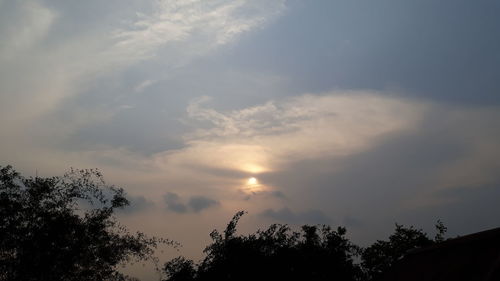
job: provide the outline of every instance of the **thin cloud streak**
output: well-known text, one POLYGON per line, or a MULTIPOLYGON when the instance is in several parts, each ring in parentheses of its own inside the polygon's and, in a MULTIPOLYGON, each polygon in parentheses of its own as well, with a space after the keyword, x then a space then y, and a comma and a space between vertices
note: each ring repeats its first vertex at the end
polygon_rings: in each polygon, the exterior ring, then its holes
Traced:
POLYGON ((210 123, 209 128, 200 128, 186 137, 186 148, 179 151, 169 151, 165 156, 164 161, 178 166, 185 166, 195 161, 197 165, 203 165, 225 169, 234 169, 256 174, 285 168, 290 162, 325 157, 338 157, 360 152, 369 148, 385 136, 414 128, 425 113, 426 105, 415 102, 388 98, 375 93, 365 92, 337 93, 333 92, 325 95, 306 95, 278 101, 271 101, 261 105, 228 112, 219 112, 210 108, 205 108, 200 105, 208 100, 204 98, 196 100, 187 108, 189 116, 196 121, 210 123))
MULTIPOLYGON (((86 109, 79 106, 68 109, 64 108, 66 100, 79 96, 85 96, 105 79, 113 79, 134 66, 160 53, 159 59, 169 66, 165 71, 167 75, 177 67, 233 41, 241 34, 257 28, 279 14, 284 8, 284 1, 220 1, 208 4, 204 1, 150 1, 154 11, 149 15, 140 14, 131 26, 127 26, 116 17, 111 22, 103 18, 96 18, 96 23, 76 34, 61 33, 60 29, 66 24, 67 18, 59 15, 58 4, 46 5, 38 1, 26 1, 9 5, 9 14, 17 15, 0 28, 0 36, 7 39, 0 46, 0 118, 7 121, 2 122, 4 150, 0 150, 5 160, 14 163, 19 162, 19 157, 11 147, 22 145, 26 152, 44 159, 50 158, 61 160, 61 151, 51 146, 58 143, 87 126, 105 123, 134 105, 101 104, 86 109), (63 119, 55 116, 59 110, 64 110, 70 114, 63 119)), ((134 154, 130 152, 122 153, 125 148, 100 146, 96 149, 90 149, 80 156, 99 155, 134 154)), ((158 81, 160 77, 135 86, 138 93, 158 81)), ((124 92, 113 93, 113 100, 124 99, 124 92)), ((77 153, 69 158, 78 159, 77 153)), ((40 164, 33 163, 30 167, 36 167, 40 164)), ((71 163, 83 161, 71 159, 71 163)), ((92 9, 99 9, 103 7, 97 6, 92 9)))
MULTIPOLYGON (((8 60, 0 69, 6 72, 12 72, 12 68, 24 77, 21 82, 17 79, 5 79, 0 87, 2 104, 7 94, 14 94, 12 90, 17 92, 14 100, 5 100, 5 104, 25 108, 25 114, 38 118, 43 114, 58 107, 64 98, 82 93, 82 89, 88 88, 99 79, 124 70, 142 61, 155 56, 164 48, 168 48, 168 53, 162 53, 161 58, 166 64, 179 66, 188 62, 236 39, 236 36, 259 27, 278 15, 284 8, 284 1, 261 1, 257 3, 249 1, 219 1, 209 4, 204 1, 152 1, 153 11, 151 15, 139 14, 137 21, 124 29, 119 22, 106 23, 104 30, 91 29, 76 36, 66 36, 58 39, 56 44, 48 48, 42 44, 46 38, 58 34, 51 34, 51 30, 65 23, 57 18, 57 10, 48 7, 37 1, 26 1, 16 7, 12 14, 20 15, 7 25, 10 28, 0 29, 0 35, 7 38, 0 47, 0 60, 8 60)), ((139 91, 150 83, 137 86, 139 91)), ((10 117, 17 115, 8 110, 10 117)))
POLYGON ((139 15, 139 19, 132 25, 130 30, 119 30, 115 32, 115 38, 119 41, 116 45, 117 51, 124 55, 128 54, 140 58, 154 56, 156 50, 167 43, 174 42, 187 41, 191 43, 183 45, 184 51, 189 50, 192 55, 199 55, 211 50, 219 45, 223 45, 233 41, 235 36, 253 29, 263 24, 268 20, 281 12, 284 8, 284 1, 233 1, 221 0, 208 2, 199 0, 186 0, 182 1, 157 1, 151 15, 139 15), (253 14, 248 15, 247 11, 254 10, 253 14))

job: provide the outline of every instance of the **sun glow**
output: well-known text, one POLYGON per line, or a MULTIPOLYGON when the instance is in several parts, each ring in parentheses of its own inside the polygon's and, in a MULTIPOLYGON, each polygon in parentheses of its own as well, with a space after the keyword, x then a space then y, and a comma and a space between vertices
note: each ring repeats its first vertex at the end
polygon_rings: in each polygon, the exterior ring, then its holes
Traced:
POLYGON ((247 185, 256 185, 258 184, 258 180, 254 177, 252 177, 247 180, 247 185))
POLYGON ((250 194, 262 191, 264 187, 258 180, 256 177, 251 177, 247 179, 243 187, 242 188, 243 191, 250 194))

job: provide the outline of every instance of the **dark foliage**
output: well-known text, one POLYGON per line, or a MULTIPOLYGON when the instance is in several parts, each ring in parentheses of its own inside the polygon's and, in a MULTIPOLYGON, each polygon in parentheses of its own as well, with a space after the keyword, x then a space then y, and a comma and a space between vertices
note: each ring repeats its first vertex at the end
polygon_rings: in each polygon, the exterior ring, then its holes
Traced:
POLYGON ((62 177, 40 178, 25 178, 21 176, 9 166, 0 168, 0 280, 22 281, 39 280, 75 280, 124 280, 128 278, 117 271, 117 266, 132 260, 142 260, 151 258, 154 250, 158 243, 171 243, 163 239, 150 238, 141 233, 132 234, 117 222, 113 214, 116 209, 129 205, 122 189, 106 185, 98 171, 94 170, 72 170, 62 177))
POLYGON ((344 227, 333 230, 327 226, 303 226, 300 232, 294 232, 286 225, 272 225, 266 230, 245 236, 241 235, 235 235, 237 223, 244 212, 239 212, 233 218, 228 225, 223 234, 215 230, 211 234, 213 241, 205 250, 206 257, 199 265, 195 266, 192 261, 181 258, 177 258, 167 263, 164 269, 168 280, 172 281, 189 280, 311 280, 358 280, 361 276, 361 269, 353 261, 353 257, 357 254, 359 249, 345 238, 346 231, 344 227))
MULTIPOLYGON (((135 280, 120 273, 116 268, 128 262, 150 259, 157 262, 153 255, 155 247, 160 243, 173 244, 168 240, 148 237, 141 233, 132 234, 119 224, 113 214, 117 208, 123 208, 129 204, 122 189, 107 185, 97 170, 72 170, 62 177, 40 178, 24 178, 8 166, 0 168, 0 281, 65 280, 73 281, 90 280, 135 280)), ((268 229, 247 235, 236 235, 237 225, 244 212, 237 212, 222 233, 216 230, 211 233, 212 243, 204 249, 205 258, 197 264, 180 256, 166 263, 163 269, 167 281, 250 280, 343 280, 348 281, 377 279, 409 251, 444 241, 445 226, 440 222, 436 225, 437 235, 432 239, 421 230, 396 224, 395 232, 385 241, 379 240, 369 247, 362 249, 353 244, 345 237, 347 229, 340 227, 334 230, 328 226, 315 226, 305 225, 298 231, 292 231, 288 225, 273 224, 268 229)))
POLYGON ((390 236, 388 241, 379 240, 369 247, 363 250, 361 255, 362 265, 368 280, 376 279, 389 269, 395 262, 403 257, 408 251, 429 246, 435 243, 444 241, 444 235, 447 229, 439 220, 436 226, 437 233, 433 241, 427 235, 427 234, 420 229, 416 229, 412 226, 406 227, 396 224, 395 232, 390 236))
POLYGON ((294 232, 286 225, 273 224, 266 230, 247 235, 236 235, 236 226, 244 212, 238 212, 229 223, 222 234, 215 230, 210 234, 213 241, 205 250, 206 257, 198 264, 181 257, 176 258, 165 264, 164 271, 167 281, 248 280, 374 280, 389 269, 393 263, 404 256, 408 251, 444 241, 444 235, 447 229, 439 220, 436 226, 437 233, 433 241, 422 230, 396 224, 395 232, 390 236, 388 241, 379 240, 370 247, 363 249, 353 244, 345 237, 346 229, 341 227, 334 230, 327 226, 303 226, 300 232, 294 232), (361 261, 356 264, 354 260, 361 261))
POLYGON ((195 280, 196 275, 196 271, 194 267, 194 263, 192 260, 188 260, 183 257, 178 257, 173 259, 166 263, 164 267, 164 271, 169 278, 168 280, 175 281, 182 281, 195 280))

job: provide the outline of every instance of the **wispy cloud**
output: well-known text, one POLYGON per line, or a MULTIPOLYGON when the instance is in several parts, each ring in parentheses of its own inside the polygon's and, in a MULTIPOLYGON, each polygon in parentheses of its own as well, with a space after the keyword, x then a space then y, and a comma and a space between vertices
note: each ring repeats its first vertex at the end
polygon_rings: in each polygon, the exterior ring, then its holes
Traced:
POLYGON ((219 202, 215 200, 208 197, 199 195, 191 196, 186 200, 177 194, 172 192, 168 192, 163 196, 166 206, 167 210, 180 214, 190 212, 198 213, 204 210, 214 206, 219 205, 219 202))
MULTIPOLYGON (((58 32, 66 23, 67 17, 58 17, 57 5, 46 6, 37 1, 24 1, 9 8, 9 13, 5 12, 8 21, 0 26, 0 36, 4 39, 0 44, 0 60, 9 60, 16 65, 4 63, 0 66, 0 70, 7 72, 15 72, 24 79, 1 79, 0 96, 2 100, 8 95, 12 95, 14 91, 21 92, 15 100, 21 106, 26 106, 28 112, 43 112, 58 106, 63 98, 84 92, 101 78, 121 71, 148 58, 161 54, 160 58, 167 66, 166 73, 172 69, 234 40, 237 35, 257 28, 280 13, 284 8, 284 1, 226 1, 176 1, 165 0, 147 2, 152 6, 150 14, 138 14, 132 24, 127 25, 122 22, 131 22, 128 18, 116 18, 111 22, 103 18, 95 18, 97 22, 102 21, 102 25, 89 25, 88 29, 70 36, 64 33, 58 32), (46 47, 41 43, 50 34, 52 41, 46 47), (36 106, 27 105, 34 99, 40 100, 36 106)), ((136 90, 141 91, 152 83, 152 79, 138 86, 136 90)), ((97 6, 92 9, 102 8, 97 6)))
POLYGON ((243 0, 231 1, 225 0, 209 1, 195 0, 167 1, 157 1, 150 15, 140 14, 138 20, 128 29, 115 31, 115 38, 117 42, 115 51, 128 58, 132 57, 143 58, 154 56, 159 48, 169 43, 190 42, 179 46, 181 50, 195 56, 204 54, 218 46, 229 43, 238 35, 258 27, 281 12, 284 8, 284 0, 262 1, 253 1, 243 0))
MULTIPOLYGON (((208 53, 218 47, 233 41, 242 33, 258 28, 284 10, 284 1, 148 1, 141 5, 150 6, 150 13, 139 13, 132 19, 117 6, 112 17, 103 18, 101 13, 96 13, 93 24, 71 23, 72 15, 63 13, 79 13, 68 8, 64 9, 62 4, 28 0, 3 4, 0 14, 0 65, 0 119, 10 121, 1 123, 6 151, 1 151, 7 161, 16 162, 17 157, 10 148, 21 145, 42 155, 59 154, 51 146, 62 141, 86 126, 105 123, 127 108, 114 103, 134 93, 133 89, 115 89, 114 79, 120 79, 124 72, 154 56, 165 65, 161 72, 167 75, 177 67, 208 53), (110 87, 106 92, 112 102, 100 102, 95 106, 85 106, 81 103, 68 105, 67 101, 79 96, 84 96, 103 88, 101 82, 110 87), (78 33, 66 33, 66 25, 79 27, 78 33), (64 112, 65 117, 57 116, 58 112, 64 112)), ((137 85, 135 89, 139 93, 163 77, 145 78, 144 83, 137 85)), ((107 5, 100 2, 89 2, 93 10, 100 11, 107 5)), ((124 149, 114 147, 102 154, 114 154, 124 149)), ((96 149, 89 149, 89 156, 96 149)), ((128 108, 136 105, 127 103, 128 108)))
POLYGON ((195 99, 187 109, 194 130, 185 136, 185 147, 155 154, 152 158, 154 166, 166 173, 164 177, 178 185, 184 181, 192 191, 210 190, 223 200, 235 200, 237 190, 244 193, 266 193, 280 190, 286 193, 288 202, 275 202, 289 207, 312 204, 316 200, 322 200, 306 190, 320 189, 322 193, 334 194, 336 189, 348 195, 351 186, 368 194, 378 194, 379 190, 392 190, 393 203, 420 208, 434 201, 440 189, 491 184, 500 180, 496 172, 500 164, 499 146, 500 134, 498 123, 500 119, 496 109, 453 106, 401 98, 368 91, 353 92, 334 92, 317 95, 311 94, 266 102, 260 105, 234 110, 222 111, 209 107, 207 98, 195 99), (259 179, 258 190, 246 185, 246 180, 253 175, 259 179), (316 198, 311 203, 297 199, 316 198), (186 179, 194 174, 197 179, 186 179))
POLYGON ((206 128, 200 128, 186 138, 187 147, 181 151, 169 152, 166 156, 168 161, 173 161, 180 165, 196 164, 227 169, 234 169, 250 173, 259 173, 281 169, 292 162, 307 159, 326 157, 339 157, 363 151, 374 145, 382 138, 390 134, 413 129, 421 119, 426 109, 425 104, 391 98, 368 92, 335 93, 323 95, 307 95, 276 101, 272 101, 253 107, 227 112, 219 112, 213 109, 203 107, 202 103, 208 100, 204 98, 196 100, 186 109, 193 120, 211 124, 206 128))
POLYGON ((2 39, 0 45, 0 60, 16 59, 19 54, 27 51, 46 36, 54 22, 57 16, 57 13, 43 6, 37 1, 21 1, 15 4, 17 6, 15 11, 9 15, 4 15, 6 18, 0 22, 0 35, 2 35, 2 39), (3 22, 4 20, 11 22, 3 22))

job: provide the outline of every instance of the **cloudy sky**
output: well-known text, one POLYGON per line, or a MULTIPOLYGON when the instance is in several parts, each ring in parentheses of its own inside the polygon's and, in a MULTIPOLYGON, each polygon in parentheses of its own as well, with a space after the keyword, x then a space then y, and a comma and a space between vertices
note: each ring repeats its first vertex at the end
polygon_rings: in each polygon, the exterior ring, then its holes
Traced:
POLYGON ((363 245, 388 236, 395 222, 417 225, 431 232, 434 222, 440 218, 454 236, 499 226, 500 166, 500 3, 495 1, 435 0, 410 1, 396 0, 364 1, 332 0, 87 0, 0 0, 0 165, 10 164, 27 175, 58 176, 69 168, 100 168, 108 182, 125 188, 134 204, 119 216, 129 227, 182 242, 180 254, 199 259, 213 228, 222 228, 237 210, 249 211, 241 223, 241 232, 252 231, 275 222, 292 224, 321 223, 347 226, 351 239, 363 245))

